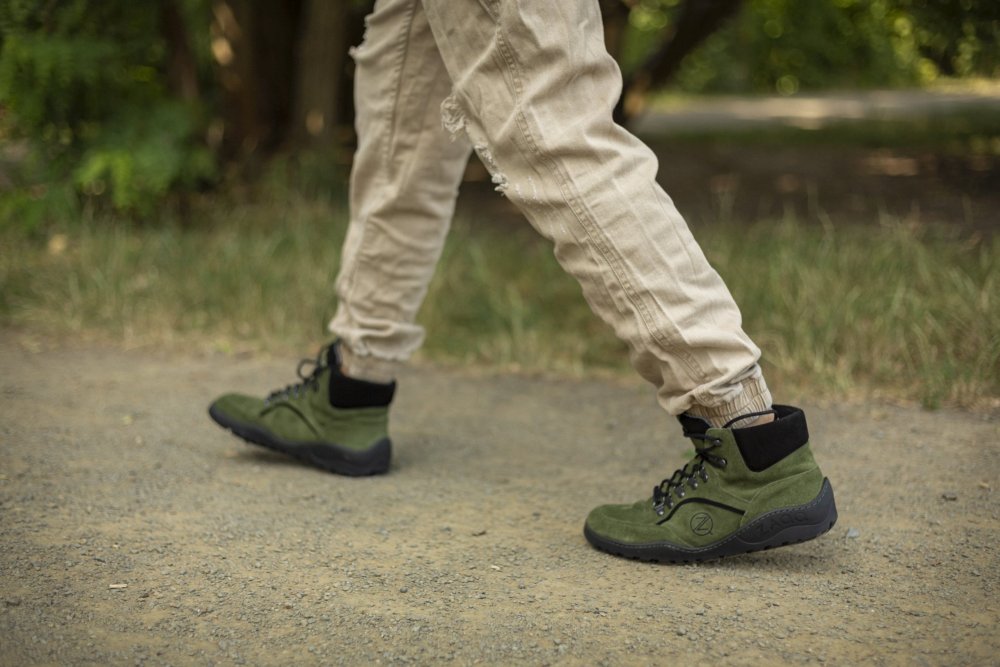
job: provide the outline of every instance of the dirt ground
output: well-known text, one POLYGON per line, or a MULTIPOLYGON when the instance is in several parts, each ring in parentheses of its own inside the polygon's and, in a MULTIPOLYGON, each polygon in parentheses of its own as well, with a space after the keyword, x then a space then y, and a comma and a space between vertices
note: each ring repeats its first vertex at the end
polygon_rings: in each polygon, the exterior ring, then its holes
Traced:
POLYGON ((636 499, 681 462, 688 446, 642 385, 492 375, 419 366, 402 377, 393 423, 397 455, 390 475, 351 480, 315 471, 240 442, 210 423, 204 409, 215 394, 232 388, 261 392, 290 382, 295 359, 189 356, 70 343, 42 343, 8 331, 0 334, 0 661, 7 665, 74 664, 706 664, 832 664, 985 665, 998 663, 1000 424, 996 417, 885 406, 806 405, 817 458, 834 483, 841 519, 831 533, 810 543, 703 565, 659 566, 615 558, 590 548, 580 532, 585 514, 596 503, 636 499))

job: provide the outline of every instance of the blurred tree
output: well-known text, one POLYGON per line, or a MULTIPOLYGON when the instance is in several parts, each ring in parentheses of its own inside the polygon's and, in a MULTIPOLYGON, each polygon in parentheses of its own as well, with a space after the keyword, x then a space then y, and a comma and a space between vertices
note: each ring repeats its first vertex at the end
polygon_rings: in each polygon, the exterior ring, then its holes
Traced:
MULTIPOLYGON (((7 148, 0 147, 0 210, 30 226, 51 203, 63 218, 79 198, 138 213, 150 212, 169 192, 199 187, 215 179, 218 163, 267 156, 285 147, 329 149, 350 140, 352 65, 346 51, 362 39, 364 16, 373 8, 370 0, 1 0, 0 5, 0 137, 7 148)), ((623 120, 640 108, 643 97, 668 84, 693 92, 792 92, 835 86, 888 86, 929 82, 938 76, 997 76, 1000 72, 1000 1, 990 0, 599 0, 605 20, 606 45, 622 66, 626 90, 616 114, 623 120)))
POLYGON ((166 45, 167 56, 166 75, 169 89, 177 98, 189 102, 196 102, 199 98, 198 65, 191 43, 185 19, 176 1, 164 1, 161 7, 161 33, 166 45))
POLYGON ((50 204, 63 213, 75 190, 89 197, 105 198, 116 208, 144 213, 174 187, 190 188, 214 174, 213 156, 200 140, 201 113, 197 67, 184 14, 190 9, 178 0, 160 0, 156 3, 108 2, 85 0, 40 3, 27 0, 7 0, 0 5, 0 103, 5 111, 1 132, 5 139, 27 138, 31 149, 23 160, 23 166, 0 205, 0 215, 17 218, 24 227, 39 223, 47 214, 50 204))
MULTIPOLYGON (((728 19, 736 14, 744 0, 668 0, 654 5, 650 3, 632 3, 632 10, 639 12, 661 9, 660 21, 653 19, 653 24, 663 35, 658 46, 651 48, 640 63, 630 70, 623 83, 623 91, 615 112, 615 119, 623 124, 642 109, 644 99, 650 90, 661 88, 674 77, 687 55, 696 49, 707 38, 721 28, 728 19), (665 10, 674 9, 668 20, 665 10)), ((621 0, 605 3, 605 15, 611 17, 612 23, 620 23, 624 13, 619 9, 627 4, 621 0)), ((607 44, 610 53, 620 61, 623 38, 616 35, 616 39, 607 44)))
MULTIPOLYGON (((742 12, 720 30, 708 37, 701 48, 686 60, 673 83, 689 92, 764 92, 792 94, 801 89, 915 85, 929 82, 942 74, 950 76, 997 76, 1000 72, 1000 3, 995 0, 828 0, 805 2, 794 0, 747 0, 742 12)), ((633 21, 632 28, 640 33, 643 26, 633 21)))
POLYGON ((910 24, 899 28, 913 30, 914 40, 922 56, 931 61, 940 73, 947 76, 994 75, 1000 72, 1000 3, 995 0, 897 0, 896 4, 901 14, 900 19, 910 24))
POLYGON ((295 111, 291 128, 294 138, 300 143, 309 143, 317 145, 329 144, 336 126, 341 120, 338 96, 342 93, 342 81, 345 77, 345 63, 349 46, 349 36, 346 31, 348 10, 347 3, 324 0, 305 0, 303 31, 298 48, 297 73, 294 106, 295 111))
POLYGON ((259 152, 269 152, 282 143, 292 116, 298 28, 302 7, 302 0, 215 0, 211 6, 211 53, 217 67, 218 82, 221 88, 221 121, 222 148, 226 157, 244 157, 259 152))
POLYGON ((0 7, 0 139, 20 141, 31 149, 17 160, 17 169, 3 168, 4 155, 0 153, 0 182, 6 182, 0 203, 0 216, 29 228, 49 218, 67 217, 77 196, 143 216, 171 191, 190 189, 215 178, 217 157, 228 160, 267 155, 291 142, 298 146, 328 146, 336 128, 353 119, 347 48, 360 40, 369 0, 349 2, 321 0, 154 0, 142 4, 124 0, 71 0, 42 3, 31 0, 3 0, 0 7))
POLYGON ((298 147, 327 147, 337 137, 336 128, 352 121, 351 71, 347 49, 361 40, 364 16, 370 10, 371 0, 215 0, 212 4, 212 53, 218 68, 223 97, 221 110, 225 153, 230 156, 267 153, 290 142, 298 147))

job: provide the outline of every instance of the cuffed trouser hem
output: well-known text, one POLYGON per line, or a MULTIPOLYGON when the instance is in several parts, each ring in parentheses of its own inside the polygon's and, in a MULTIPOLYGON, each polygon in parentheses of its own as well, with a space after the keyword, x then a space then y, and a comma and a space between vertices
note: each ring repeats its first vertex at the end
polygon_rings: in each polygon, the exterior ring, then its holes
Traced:
POLYGON ((599 1, 569 3, 425 0, 379 0, 367 22, 366 40, 355 51, 358 148, 351 175, 351 219, 336 287, 340 298, 334 331, 361 356, 345 355, 345 373, 374 381, 390 380, 401 362, 419 347, 424 331, 413 323, 440 254, 469 151, 474 148, 498 188, 552 244, 559 264, 579 282, 588 305, 628 346, 634 367, 658 389, 660 403, 672 415, 696 405, 721 420, 770 407, 770 398, 755 366, 761 352, 743 331, 739 310, 718 274, 711 267, 672 201, 656 182, 657 158, 642 142, 612 121, 621 88, 621 72, 604 45, 599 1))
POLYGON ((741 391, 735 400, 716 406, 692 405, 687 413, 704 419, 714 426, 721 427, 735 418, 752 413, 768 411, 772 406, 772 397, 759 368, 756 373, 740 383, 741 391))
POLYGON ((399 361, 381 359, 371 356, 356 356, 342 341, 340 349, 341 372, 350 378, 377 383, 388 383, 394 381, 403 364, 399 361))

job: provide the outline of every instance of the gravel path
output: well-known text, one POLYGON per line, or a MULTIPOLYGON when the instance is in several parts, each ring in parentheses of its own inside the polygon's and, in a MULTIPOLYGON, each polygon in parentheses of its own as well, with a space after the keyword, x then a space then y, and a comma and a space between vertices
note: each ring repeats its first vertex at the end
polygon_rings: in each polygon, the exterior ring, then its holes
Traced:
POLYGON ((231 389, 264 391, 289 382, 295 359, 184 357, 72 344, 38 348, 9 331, 0 335, 0 664, 66 664, 553 664, 776 663, 982 665, 998 660, 999 422, 977 415, 886 407, 807 406, 816 453, 836 489, 841 520, 830 534, 811 543, 699 566, 658 566, 617 559, 589 548, 581 533, 583 517, 594 504, 637 498, 680 463, 688 446, 643 386, 476 374, 421 366, 403 376, 393 425, 398 457, 389 476, 349 480, 315 471, 241 443, 209 422, 204 409, 214 394, 231 389))

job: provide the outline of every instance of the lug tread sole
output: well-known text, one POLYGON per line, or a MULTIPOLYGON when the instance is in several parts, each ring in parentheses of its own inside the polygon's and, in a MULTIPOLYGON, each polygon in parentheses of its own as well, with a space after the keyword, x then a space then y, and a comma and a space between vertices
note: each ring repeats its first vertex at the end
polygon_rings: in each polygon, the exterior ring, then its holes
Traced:
POLYGON ((209 416, 219 425, 250 444, 260 446, 289 456, 302 462, 332 473, 348 476, 368 476, 388 472, 391 456, 391 442, 389 438, 383 438, 364 450, 351 449, 334 443, 318 442, 303 442, 287 441, 262 428, 234 420, 213 405, 209 409, 209 416))
POLYGON ((824 479, 820 492, 815 499, 803 505, 779 509, 763 514, 722 540, 698 549, 687 548, 667 542, 631 545, 604 538, 585 525, 584 533, 588 541, 599 550, 618 556, 642 561, 675 564, 683 564, 709 561, 742 554, 768 550, 812 540, 830 531, 838 519, 832 486, 828 479, 824 479), (776 530, 767 530, 768 525, 773 526, 777 523, 775 519, 784 516, 805 519, 791 523, 785 523, 776 530))

